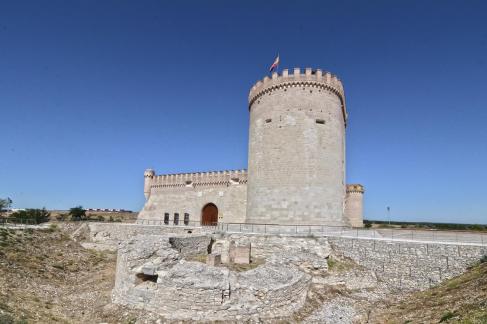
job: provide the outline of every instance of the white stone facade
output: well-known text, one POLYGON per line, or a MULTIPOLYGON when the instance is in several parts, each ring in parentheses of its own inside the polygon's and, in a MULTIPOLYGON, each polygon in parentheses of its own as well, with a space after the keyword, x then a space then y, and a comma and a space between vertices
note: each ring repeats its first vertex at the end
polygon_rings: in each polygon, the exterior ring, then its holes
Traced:
POLYGON ((266 78, 253 87, 249 96, 250 121, 249 140, 249 175, 247 209, 247 222, 255 223, 349 225, 344 216, 345 180, 345 133, 346 115, 341 82, 334 76, 309 69, 303 74, 296 68, 291 76, 285 70, 281 76, 274 72, 272 79, 266 78))
POLYGON ((317 70, 295 68, 292 75, 285 69, 280 75, 276 73, 256 83, 249 92, 249 109, 250 113, 248 174, 246 170, 164 175, 157 175, 149 168, 145 173, 144 193, 147 201, 138 218, 145 220, 164 220, 173 225, 175 217, 179 222, 202 222, 202 209, 210 202, 218 207, 218 222, 233 223, 282 224, 311 225, 362 226, 362 206, 363 186, 360 196, 347 193, 345 182, 345 132, 347 117, 343 87, 341 82, 336 76, 317 70), (351 206, 347 207, 345 202, 350 202, 351 206))
POLYGON ((184 174, 164 175, 149 177, 145 177, 145 187, 150 187, 145 206, 139 214, 138 218, 145 220, 164 220, 165 214, 169 214, 168 224, 174 224, 176 213, 179 217, 179 223, 184 224, 184 217, 186 213, 189 217, 188 222, 201 222, 201 212, 204 206, 210 203, 215 204, 218 209, 218 222, 233 223, 241 223, 245 221, 245 217, 247 182, 247 170, 228 171, 184 174))

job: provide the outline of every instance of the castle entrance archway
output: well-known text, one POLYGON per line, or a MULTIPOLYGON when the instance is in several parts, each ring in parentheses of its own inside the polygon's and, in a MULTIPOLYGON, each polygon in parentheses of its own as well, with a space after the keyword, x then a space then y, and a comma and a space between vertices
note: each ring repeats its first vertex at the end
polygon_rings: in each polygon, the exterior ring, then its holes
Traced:
POLYGON ((208 203, 202 208, 201 217, 201 224, 206 226, 215 225, 218 223, 218 209, 216 205, 212 203, 208 203))

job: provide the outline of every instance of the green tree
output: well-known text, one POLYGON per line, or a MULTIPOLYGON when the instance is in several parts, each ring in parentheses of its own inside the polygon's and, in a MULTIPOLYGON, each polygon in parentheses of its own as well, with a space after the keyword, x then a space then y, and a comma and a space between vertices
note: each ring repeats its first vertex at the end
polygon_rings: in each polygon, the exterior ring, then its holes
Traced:
POLYGON ((0 199, 0 217, 2 214, 4 209, 6 209, 8 205, 8 201, 5 199, 0 199))
POLYGON ((2 210, 6 208, 7 208, 8 204, 8 200, 6 199, 0 199, 0 210, 2 210))
POLYGON ((1 215, 3 211, 9 207, 11 205, 12 201, 10 198, 6 198, 8 199, 0 199, 0 215, 1 215))
POLYGON ((40 209, 29 209, 13 212, 10 217, 14 219, 15 221, 25 223, 29 223, 38 224, 40 223, 49 221, 50 213, 44 208, 40 209))
POLYGON ((68 214, 71 216, 71 220, 75 221, 86 220, 87 218, 86 214, 86 210, 81 206, 77 206, 72 208, 71 208, 68 214))

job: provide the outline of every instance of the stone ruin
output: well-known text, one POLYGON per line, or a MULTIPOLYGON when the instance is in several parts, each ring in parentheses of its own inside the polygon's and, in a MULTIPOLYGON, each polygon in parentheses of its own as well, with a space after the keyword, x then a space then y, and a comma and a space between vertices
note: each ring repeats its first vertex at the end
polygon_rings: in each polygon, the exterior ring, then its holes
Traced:
POLYGON ((327 271, 326 257, 330 252, 327 244, 321 245, 317 242, 312 250, 304 254, 283 252, 283 246, 296 251, 310 243, 296 239, 284 239, 280 238, 268 239, 256 238, 252 240, 242 237, 235 237, 223 235, 138 235, 129 240, 120 243, 118 249, 116 281, 113 296, 113 302, 144 309, 174 320, 203 320, 247 319, 253 317, 268 318, 289 316, 302 307, 305 301, 312 276, 307 271, 327 271), (237 272, 225 266, 225 264, 250 264, 255 257, 264 260, 261 264, 246 271, 237 272), (200 261, 190 261, 195 256, 206 256, 200 261))
MULTIPOLYGON (((118 250, 115 286, 112 295, 112 302, 152 312, 169 320, 210 321, 288 319, 301 313, 309 307, 309 297, 316 293, 316 287, 323 286, 343 287, 347 292, 356 291, 357 300, 348 299, 348 306, 343 306, 340 300, 331 300, 335 307, 355 308, 357 303, 376 298, 384 298, 385 294, 394 294, 426 289, 462 273, 487 253, 487 245, 401 241, 389 241, 381 239, 315 236, 286 236, 257 234, 217 233, 198 228, 151 226, 144 226, 133 224, 89 224, 89 242, 82 242, 86 247, 118 250), (329 259, 352 263, 353 268, 341 273, 329 269, 329 259), (376 297, 371 297, 371 290, 376 291, 376 297)), ((329 314, 325 310, 319 316, 329 314)))

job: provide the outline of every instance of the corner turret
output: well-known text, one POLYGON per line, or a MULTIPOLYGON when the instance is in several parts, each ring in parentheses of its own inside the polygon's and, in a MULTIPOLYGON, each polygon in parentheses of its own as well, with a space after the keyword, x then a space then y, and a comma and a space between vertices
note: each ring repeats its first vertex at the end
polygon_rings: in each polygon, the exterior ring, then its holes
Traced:
POLYGON ((363 185, 359 184, 347 184, 346 188, 345 209, 345 216, 349 222, 352 227, 363 227, 363 201, 364 189, 363 185))
POLYGON ((155 171, 151 169, 146 169, 144 173, 144 193, 146 200, 148 200, 150 196, 151 187, 152 181, 155 175, 155 171))

